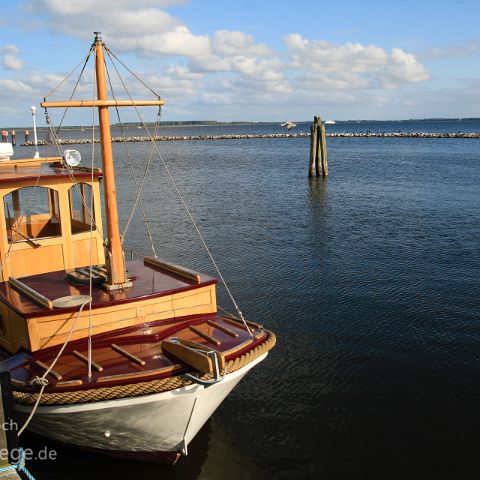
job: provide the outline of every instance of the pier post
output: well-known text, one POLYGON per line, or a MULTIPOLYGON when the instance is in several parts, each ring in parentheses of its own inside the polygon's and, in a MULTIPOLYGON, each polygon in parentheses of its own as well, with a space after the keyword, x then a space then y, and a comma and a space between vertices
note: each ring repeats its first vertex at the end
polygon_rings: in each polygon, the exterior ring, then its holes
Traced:
POLYGON ((323 122, 320 125, 321 134, 320 135, 321 140, 322 160, 322 173, 323 177, 329 176, 328 175, 328 165, 327 148, 326 139, 325 126, 323 122))
POLYGON ((24 135, 25 135, 25 139, 24 143, 27 143, 29 140, 29 130, 25 130, 24 135))
POLYGON ((311 135, 310 156, 309 177, 313 177, 316 173, 317 169, 317 129, 315 124, 312 124, 311 129, 311 135))
POLYGON ((323 148, 321 132, 321 128, 322 122, 320 116, 314 116, 314 124, 316 131, 316 165, 315 173, 317 177, 322 176, 323 156, 323 148))
POLYGON ((309 177, 317 176, 321 176, 325 177, 328 176, 328 164, 326 140, 325 126, 321 120, 320 116, 315 116, 314 121, 311 127, 310 161, 309 173, 309 177))
POLYGON ((16 134, 15 130, 12 130, 11 135, 11 140, 12 146, 16 146, 16 134))

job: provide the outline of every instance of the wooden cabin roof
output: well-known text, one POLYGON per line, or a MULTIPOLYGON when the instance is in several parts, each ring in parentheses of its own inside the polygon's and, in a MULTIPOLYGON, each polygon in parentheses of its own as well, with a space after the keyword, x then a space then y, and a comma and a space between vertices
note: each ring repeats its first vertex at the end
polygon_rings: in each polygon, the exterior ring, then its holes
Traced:
MULTIPOLYGON (((217 283, 215 278, 201 274, 198 282, 192 281, 145 264, 141 261, 131 261, 126 263, 128 275, 132 279, 133 287, 107 292, 100 286, 93 286, 92 297, 92 309, 125 303, 126 304, 147 298, 158 297, 196 289, 217 283)), ((52 300, 71 295, 89 295, 89 284, 79 285, 66 280, 67 271, 57 271, 20 278, 23 283, 40 294, 52 300)), ((0 282, 0 301, 8 305, 25 318, 48 316, 61 311, 78 311, 78 307, 52 310, 39 305, 31 300, 28 296, 19 293, 7 282, 0 282)))
MULTIPOLYGON (((0 185, 21 182, 36 182, 39 177, 42 180, 65 179, 71 181, 69 173, 62 163, 62 157, 48 157, 50 158, 8 160, 0 163, 0 185)), ((73 167, 74 176, 76 180, 91 180, 92 172, 89 168, 79 167, 73 167)), ((94 169, 93 174, 95 178, 102 175, 100 169, 94 169)))

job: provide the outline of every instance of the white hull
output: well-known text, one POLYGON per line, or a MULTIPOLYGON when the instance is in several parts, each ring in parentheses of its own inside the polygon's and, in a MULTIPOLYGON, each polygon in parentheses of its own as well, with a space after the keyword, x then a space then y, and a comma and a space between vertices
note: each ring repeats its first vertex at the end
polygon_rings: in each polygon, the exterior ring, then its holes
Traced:
MULTIPOLYGON (((187 446, 220 404, 251 368, 267 357, 266 353, 259 358, 233 373, 226 375, 222 381, 208 387, 197 384, 167 392, 143 396, 84 404, 59 406, 39 406, 29 426, 29 430, 44 437, 74 446, 110 452, 152 453, 159 452, 176 452, 187 453, 187 446)), ((15 409, 23 419, 30 413, 32 406, 16 405, 15 409)))

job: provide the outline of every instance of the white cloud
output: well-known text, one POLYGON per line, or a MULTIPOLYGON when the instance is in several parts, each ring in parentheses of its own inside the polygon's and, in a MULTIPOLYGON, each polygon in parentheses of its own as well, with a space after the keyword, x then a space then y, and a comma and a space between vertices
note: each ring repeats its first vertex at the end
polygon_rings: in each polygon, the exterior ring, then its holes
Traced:
POLYGON ((383 74, 383 82, 384 86, 392 88, 396 87, 404 83, 418 83, 429 79, 430 77, 423 66, 418 62, 412 54, 406 53, 400 49, 394 48, 391 54, 387 65, 383 74))
POLYGON ((18 55, 20 51, 18 47, 15 45, 11 44, 7 44, 0 48, 0 51, 3 52, 7 54, 18 55))
POLYGON ((339 46, 323 40, 309 40, 304 38, 296 32, 283 38, 290 60, 289 68, 300 71, 300 77, 305 81, 312 81, 316 79, 319 84, 331 89, 346 89, 389 88, 398 87, 404 84, 424 81, 430 78, 424 67, 415 58, 412 54, 406 53, 402 49, 394 48, 390 54, 380 47, 373 45, 365 45, 349 42, 339 46))
POLYGON ((8 99, 12 96, 22 95, 30 95, 34 90, 31 85, 23 81, 11 79, 0 79, 0 87, 1 97, 4 99, 8 99))
POLYGON ((12 44, 8 44, 0 48, 0 52, 2 52, 2 57, 1 61, 2 63, 2 67, 8 70, 19 70, 23 68, 23 61, 19 56, 19 52, 20 52, 18 47, 12 44))
POLYGON ((55 33, 60 33, 84 39, 91 39, 93 30, 101 30, 103 37, 110 47, 120 52, 133 52, 141 56, 168 55, 180 55, 188 57, 202 55, 209 55, 211 51, 210 39, 205 35, 194 35, 183 22, 161 9, 173 5, 183 5, 185 1, 165 0, 137 0, 133 6, 130 0, 103 0, 99 2, 92 0, 87 0, 80 2, 66 2, 62 0, 40 0, 34 3, 29 4, 29 10, 40 13, 47 18, 46 23, 49 29, 55 33))
MULTIPOLYGON (((347 42, 335 43, 319 39, 309 39, 296 32, 283 37, 285 49, 276 51, 243 31, 219 29, 213 32, 194 31, 181 19, 168 12, 166 7, 186 4, 185 0, 108 0, 98 1, 33 0, 27 7, 53 33, 84 39, 88 48, 94 30, 100 30, 107 45, 116 53, 131 53, 151 63, 150 73, 138 72, 142 78, 166 99, 168 108, 164 111, 187 112, 187 105, 192 105, 191 112, 223 112, 224 117, 245 112, 242 116, 264 117, 273 112, 282 112, 286 107, 295 112, 297 107, 316 110, 321 105, 334 105, 361 109, 364 105, 381 107, 389 104, 395 92, 409 86, 420 84, 431 78, 425 68, 413 54, 399 48, 388 51, 378 45, 347 42)), ((26 86, 43 95, 55 84, 54 79, 37 74, 25 81, 26 86)), ((3 50, 3 55, 14 55, 7 61, 12 69, 19 52, 3 50)), ((138 95, 138 89, 133 86, 133 79, 127 75, 126 81, 130 91, 138 95)), ((79 90, 79 95, 91 95, 91 90, 79 90)))
MULTIPOLYGON (((25 9, 29 11, 38 11, 40 7, 63 16, 74 16, 91 12, 95 12, 99 8, 112 10, 116 7, 122 10, 131 9, 132 5, 132 0, 104 0, 100 3, 96 0, 67 1, 61 0, 37 0, 25 3, 25 9)), ((135 3, 135 10, 137 7, 148 8, 164 8, 172 6, 185 5, 189 0, 137 0, 135 3)))
POLYGON ((437 47, 421 53, 419 54, 419 58, 424 59, 437 59, 456 58, 463 57, 480 56, 480 44, 476 41, 471 41, 466 44, 446 47, 437 47))
POLYGON ((7 54, 3 56, 2 61, 2 66, 7 69, 12 70, 19 70, 23 68, 23 61, 19 58, 15 56, 10 54, 7 54))
POLYGON ((246 34, 240 31, 219 30, 214 33, 211 40, 213 53, 220 56, 228 57, 241 55, 242 56, 265 56, 273 54, 272 50, 263 44, 255 43, 254 37, 246 34))

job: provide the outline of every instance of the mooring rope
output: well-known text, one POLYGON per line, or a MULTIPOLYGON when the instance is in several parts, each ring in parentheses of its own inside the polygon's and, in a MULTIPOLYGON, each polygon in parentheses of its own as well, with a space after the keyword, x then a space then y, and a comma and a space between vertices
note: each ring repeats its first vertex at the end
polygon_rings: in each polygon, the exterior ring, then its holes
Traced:
POLYGON ((69 341, 74 331, 79 318, 84 307, 91 302, 91 296, 88 301, 82 303, 80 307, 76 317, 64 343, 54 359, 48 368, 40 378, 38 376, 31 380, 30 385, 41 385, 41 388, 39 392, 34 406, 27 419, 23 425, 18 432, 18 437, 22 434, 27 427, 31 421, 40 403, 43 394, 46 387, 49 383, 47 377, 61 356, 69 341))
POLYGON ((21 447, 17 450, 19 453, 19 458, 18 463, 10 465, 5 466, 0 468, 0 477, 2 473, 10 472, 16 470, 22 473, 30 480, 35 480, 34 476, 30 473, 25 464, 25 452, 21 447))

